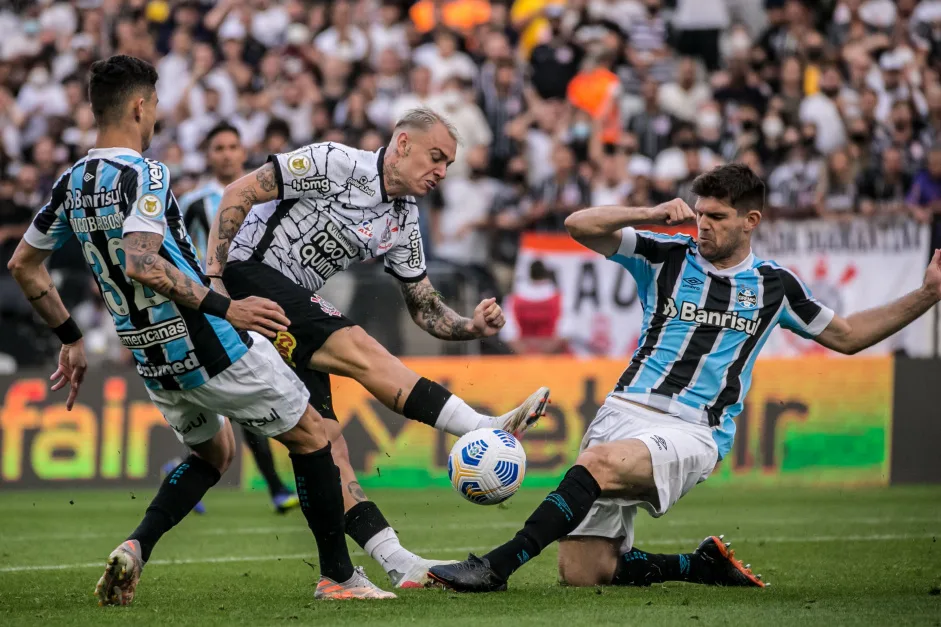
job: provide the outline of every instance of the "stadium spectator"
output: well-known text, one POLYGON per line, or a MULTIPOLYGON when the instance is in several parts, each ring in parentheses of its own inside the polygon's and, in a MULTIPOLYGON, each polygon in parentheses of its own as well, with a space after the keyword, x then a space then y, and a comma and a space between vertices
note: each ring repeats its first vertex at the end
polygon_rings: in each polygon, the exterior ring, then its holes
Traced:
POLYGON ((929 152, 927 160, 927 167, 917 174, 907 198, 907 202, 914 216, 920 221, 930 225, 931 233, 931 251, 941 246, 941 147, 936 147, 929 152))
POLYGON ((845 219, 853 216, 857 210, 858 198, 858 189, 852 165, 847 150, 836 150, 827 157, 827 164, 818 182, 816 193, 816 208, 819 216, 828 219, 845 219))
POLYGON ((706 82, 698 79, 696 62, 690 57, 683 57, 677 64, 675 82, 661 84, 658 91, 658 102, 661 109, 674 117, 687 122, 695 122, 698 113, 701 106, 712 98, 711 88, 706 82))
POLYGON ((563 143, 556 143, 551 154, 555 173, 542 182, 534 192, 534 201, 530 209, 528 219, 530 228, 539 231, 564 232, 564 220, 572 212, 589 204, 591 192, 590 185, 578 171, 574 152, 571 147, 563 143))
POLYGON ((912 177, 905 171, 901 152, 896 147, 890 147, 882 152, 881 164, 875 167, 869 167, 860 174, 857 179, 857 185, 859 196, 859 211, 865 215, 897 215, 904 212, 906 195, 911 186, 912 177))

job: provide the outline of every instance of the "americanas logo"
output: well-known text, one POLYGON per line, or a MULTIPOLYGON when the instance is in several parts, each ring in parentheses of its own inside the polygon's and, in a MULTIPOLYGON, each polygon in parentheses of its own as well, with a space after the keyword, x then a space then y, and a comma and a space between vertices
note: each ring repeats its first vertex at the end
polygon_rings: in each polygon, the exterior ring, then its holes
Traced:
POLYGON ((291 333, 284 331, 278 332, 274 341, 274 345, 282 358, 290 367, 297 367, 293 360, 293 353, 297 345, 296 339, 291 333))

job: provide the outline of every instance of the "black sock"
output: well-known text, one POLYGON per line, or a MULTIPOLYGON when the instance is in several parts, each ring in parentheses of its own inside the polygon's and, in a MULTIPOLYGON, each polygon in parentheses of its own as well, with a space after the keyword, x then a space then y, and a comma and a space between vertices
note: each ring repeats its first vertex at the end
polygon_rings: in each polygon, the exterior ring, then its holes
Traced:
POLYGON ((339 471, 333 461, 331 454, 331 446, 329 442, 323 449, 307 454, 290 454, 294 469, 298 496, 302 510, 315 537, 319 554, 321 574, 337 582, 347 581, 354 573, 346 543, 343 524, 343 501, 339 471))
POLYGON ((346 532, 360 547, 365 549, 366 543, 378 533, 390 526, 375 503, 370 501, 359 502, 346 513, 344 519, 346 532))
POLYGON ((251 451, 257 466, 267 484, 269 492, 272 497, 279 493, 286 492, 287 488, 281 480, 276 471, 269 441, 267 437, 260 435, 243 428, 243 433, 244 439, 251 451))
POLYGON ((415 385, 403 405, 402 413, 405 417, 434 427, 439 416, 447 401, 452 395, 448 390, 439 384, 422 377, 415 385))
POLYGON ((621 556, 612 581, 612 585, 635 586, 647 586, 668 581, 684 581, 698 583, 704 583, 709 573, 702 556, 694 554, 651 554, 639 549, 634 548, 621 556))
POLYGON ((552 542, 561 539, 575 529, 588 513, 592 504, 600 495, 601 491, 597 482, 585 467, 576 465, 569 470, 556 490, 548 495, 527 520, 522 528, 511 541, 493 550, 483 557, 489 560, 492 570, 505 579, 526 562, 535 557, 552 542))
POLYGON ((141 546, 142 556, 145 561, 149 560, 153 548, 162 536, 185 517, 202 498, 209 489, 219 481, 221 474, 213 465, 192 453, 164 479, 156 495, 146 510, 144 518, 128 539, 138 540, 141 546))

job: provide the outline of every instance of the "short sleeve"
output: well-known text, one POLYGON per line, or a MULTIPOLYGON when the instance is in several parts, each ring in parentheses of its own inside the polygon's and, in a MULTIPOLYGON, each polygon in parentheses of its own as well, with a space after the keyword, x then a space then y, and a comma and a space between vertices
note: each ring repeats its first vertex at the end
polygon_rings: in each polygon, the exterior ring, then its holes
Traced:
POLYGON ((71 176, 71 168, 62 175, 54 186, 49 202, 37 213, 24 236, 25 241, 32 247, 43 250, 55 250, 64 245, 73 234, 66 213, 67 205, 70 199, 69 189, 69 183, 71 176))
POLYGON ((809 288, 795 275, 791 271, 782 268, 777 270, 784 287, 784 310, 779 321, 779 325, 807 339, 815 337, 821 333, 827 327, 834 317, 834 311, 822 304, 813 297, 809 288))
POLYGON ((631 274, 642 290, 653 280, 654 266, 662 264, 670 254, 684 254, 692 243, 693 239, 685 235, 668 235, 626 227, 621 230, 621 242, 617 251, 608 258, 627 269, 631 274))
POLYGON ((124 234, 132 232, 147 232, 165 236, 167 227, 166 212, 170 199, 170 180, 168 168, 159 161, 144 159, 140 167, 133 170, 136 180, 132 180, 126 187, 132 192, 128 194, 128 204, 126 208, 123 229, 124 234))
POLYGON ((279 200, 305 198, 340 200, 357 205, 376 205, 379 195, 375 153, 367 153, 329 142, 307 145, 292 152, 269 155, 268 162, 274 165, 279 200), (368 155, 370 163, 360 161, 368 155))
POLYGON ((422 281, 426 275, 426 263, 418 221, 417 208, 412 207, 403 227, 398 241, 384 256, 384 270, 400 281, 408 283, 422 281))

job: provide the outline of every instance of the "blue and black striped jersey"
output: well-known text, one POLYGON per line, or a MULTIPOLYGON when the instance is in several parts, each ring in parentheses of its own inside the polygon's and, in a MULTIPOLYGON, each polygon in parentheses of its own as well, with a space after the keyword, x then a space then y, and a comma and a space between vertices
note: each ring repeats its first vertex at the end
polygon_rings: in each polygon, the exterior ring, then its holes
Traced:
POLYGON ((95 276, 103 298, 112 315, 122 344, 131 350, 135 358, 137 370, 149 388, 168 390, 190 389, 200 386, 244 355, 251 341, 247 334, 237 331, 226 321, 177 304, 124 275, 123 234, 141 231, 156 233, 164 237, 159 254, 191 279, 207 286, 209 282, 201 271, 177 203, 170 189, 168 170, 162 163, 148 159, 128 148, 92 149, 63 174, 55 184, 49 203, 40 210, 25 236, 27 243, 39 249, 50 250, 60 247, 74 234, 81 244, 86 261, 95 276))
POLYGON ((625 267, 636 280, 644 312, 640 344, 612 393, 712 428, 721 460, 731 448, 735 430, 734 418, 741 413, 745 396, 750 386, 754 361, 776 323, 807 338, 823 332, 835 313, 815 300, 806 286, 790 270, 751 255, 735 268, 718 270, 699 254, 695 240, 685 235, 669 236, 625 227, 620 248, 610 259, 625 267))
POLYGON ((209 230, 222 199, 224 188, 218 181, 213 180, 208 183, 182 196, 179 201, 181 211, 186 229, 194 243, 198 255, 204 266, 205 264, 209 230))

